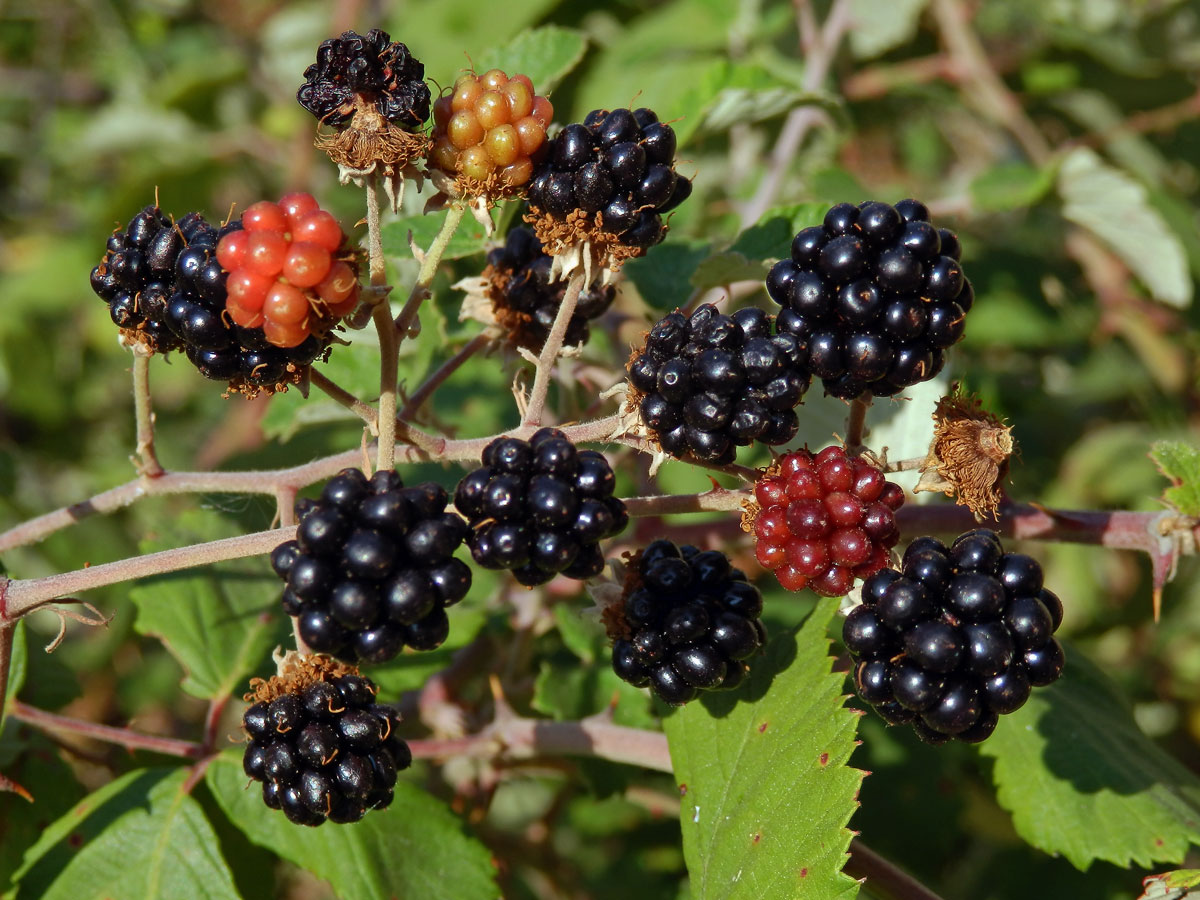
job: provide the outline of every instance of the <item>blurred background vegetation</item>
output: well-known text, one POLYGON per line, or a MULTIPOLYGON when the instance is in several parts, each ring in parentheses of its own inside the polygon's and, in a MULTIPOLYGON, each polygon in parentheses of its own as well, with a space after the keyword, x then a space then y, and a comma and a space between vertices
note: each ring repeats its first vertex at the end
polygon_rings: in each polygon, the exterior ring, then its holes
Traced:
MULTIPOLYGON (((552 94, 558 122, 577 121, 594 106, 649 105, 681 132, 680 171, 695 175, 695 194, 674 218, 668 242, 637 266, 587 353, 579 395, 559 400, 564 419, 586 413, 650 318, 692 296, 696 264, 727 247, 767 207, 918 196, 959 236, 978 300, 948 371, 1016 427, 1011 495, 1059 507, 1158 510, 1163 481, 1146 455, 1150 441, 1168 436, 1196 442, 1198 314, 1191 295, 1200 263, 1200 5, 1194 0, 852 0, 837 6, 853 20, 821 84, 806 84, 797 9, 825 20, 831 4, 730 0, 481 3, 477 0, 370 3, 8 0, 0 11, 0 530, 130 479, 133 439, 128 356, 87 280, 109 233, 154 199, 175 216, 197 209, 212 219, 288 190, 309 190, 348 225, 362 217, 362 199, 311 145, 314 123, 293 97, 318 42, 343 30, 382 27, 409 46, 438 85, 534 25, 577 29, 588 41, 584 57, 552 94), (797 151, 774 165, 772 150, 804 103, 817 111, 797 151), (781 177, 767 204, 757 193, 772 173, 781 177)), ((641 778, 601 762, 506 774, 493 795, 471 794, 475 772, 417 773, 480 823, 512 897, 667 897, 686 890, 669 778, 641 778)), ((992 796, 986 761, 964 747, 929 750, 867 716, 856 764, 871 771, 852 828, 952 900, 1044 896, 1135 897, 1139 876, 1099 863, 1085 874, 1022 845, 992 796)), ((1190 560, 1167 591, 1162 622, 1151 623, 1149 571, 1143 558, 1084 547, 1033 547, 1068 607, 1065 632, 1123 684, 1143 728, 1189 765, 1200 770, 1200 589, 1190 560)), ((53 657, 39 651, 57 627, 52 616, 30 620, 26 703, 94 720, 194 738, 206 706, 180 692, 181 666, 138 622, 137 599, 122 585, 89 596, 114 619, 107 629, 74 629, 53 657)), ((226 399, 182 360, 153 363, 160 458, 169 469, 287 466, 358 445, 360 428, 336 406, 292 393, 270 400, 226 399)), ((571 718, 601 709, 613 690, 603 650, 550 628, 568 618, 505 596, 498 579, 480 577, 445 649, 381 678, 392 692, 417 689, 461 647, 506 645, 514 626, 523 637, 506 674, 518 703, 571 718)), ((265 499, 214 496, 149 499, 117 515, 88 521, 2 560, 13 577, 32 577, 132 555, 147 541, 162 546, 268 528, 275 510, 265 499)), ((66 752, 10 721, 0 743, 0 768, 35 791, 41 823, 132 763, 126 753, 92 745, 66 752)), ((507 397, 513 366, 471 363, 433 402, 436 425, 466 437, 517 424, 507 397)), ((421 339, 406 345, 401 369, 411 387, 479 326, 459 323, 452 282, 483 267, 480 254, 463 256, 443 275, 421 339)), ((246 896, 322 896, 322 887, 293 869, 261 865, 262 851, 245 848, 237 876, 246 896)), ((357 332, 329 365, 337 380, 371 397, 374 336, 357 332)), ((703 490, 707 479, 676 463, 648 482, 641 460, 622 466, 624 492, 703 490)), ((22 801, 0 794, 0 880, 11 872, 37 825, 10 822, 22 801)), ((820 447, 840 425, 843 409, 814 398, 801 437, 820 447)), ((774 592, 768 615, 794 623, 811 603, 774 592)), ((630 724, 650 724, 648 704, 634 691, 619 707, 630 724)), ((414 466, 406 477, 453 483, 462 473, 454 467, 414 466)), ((415 270, 398 241, 392 281, 402 286, 415 270)), ((263 564, 237 567, 268 596, 263 564)), ((737 302, 768 304, 764 293, 740 283, 737 302)), ((786 236, 762 256, 786 255, 786 236)))

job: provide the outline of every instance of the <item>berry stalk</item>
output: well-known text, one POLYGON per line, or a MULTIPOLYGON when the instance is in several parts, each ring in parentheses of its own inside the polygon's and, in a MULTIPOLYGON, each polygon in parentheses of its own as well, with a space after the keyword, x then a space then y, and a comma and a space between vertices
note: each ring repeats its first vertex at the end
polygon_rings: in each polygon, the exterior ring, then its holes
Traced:
POLYGON ((16 619, 9 619, 7 613, 7 583, 0 582, 0 721, 3 721, 7 694, 12 650, 15 633, 16 619))
POLYGON ((322 391, 332 399, 344 406, 364 421, 372 433, 378 433, 378 425, 379 417, 377 411, 334 382, 318 370, 313 369, 310 373, 310 383, 322 391))
POLYGON ((149 478, 155 478, 162 475, 164 471, 157 458, 154 443, 154 416, 151 405, 151 396, 149 382, 149 365, 152 354, 141 345, 135 345, 133 349, 133 364, 132 371, 136 426, 136 467, 140 475, 149 478))
MULTIPOLYGON (((390 304, 385 293, 376 303, 372 316, 380 340, 380 393, 377 424, 378 433, 377 468, 388 470, 394 469, 395 451, 399 343, 391 315, 390 304)), ((366 179, 367 218, 370 284, 377 289, 386 286, 386 274, 380 234, 380 217, 378 195, 378 175, 373 171, 366 179)))
POLYGON ((399 415, 402 420, 407 420, 417 413, 439 387, 470 358, 489 344, 492 339, 485 333, 479 333, 453 356, 441 364, 408 398, 399 415))
MULTIPOLYGON (((448 209, 440 231, 422 257, 417 278, 403 308, 395 320, 395 328, 401 340, 407 336, 417 316, 420 306, 430 295, 429 289, 437 272, 444 254, 466 211, 466 206, 461 203, 454 203, 448 209)), ((381 244, 379 253, 382 257, 381 244)))
POLYGON ((554 364, 561 350, 568 326, 573 315, 584 283, 584 276, 582 272, 576 272, 571 278, 551 330, 538 357, 535 380, 523 418, 523 425, 529 427, 541 424, 544 409, 549 387, 549 382, 554 364))
POLYGON ((847 424, 846 449, 849 456, 858 455, 864 447, 863 440, 866 433, 865 419, 872 402, 872 396, 868 391, 850 402, 849 416, 847 424))
POLYGON ((890 900, 943 900, 940 896, 902 870, 858 839, 853 839, 850 845, 848 861, 844 869, 847 874, 859 880, 866 879, 872 895, 890 900))

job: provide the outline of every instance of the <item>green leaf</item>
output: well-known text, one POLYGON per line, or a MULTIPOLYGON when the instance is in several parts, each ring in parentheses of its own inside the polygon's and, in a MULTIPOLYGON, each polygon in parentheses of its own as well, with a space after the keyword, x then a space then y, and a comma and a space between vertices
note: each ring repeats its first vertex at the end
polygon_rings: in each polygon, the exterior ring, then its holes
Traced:
POLYGON ((1183 869, 1147 877, 1143 880, 1144 892, 1136 900, 1181 900, 1189 894, 1191 888, 1200 887, 1200 870, 1194 869, 1183 869))
POLYGON ((800 897, 847 898, 855 896, 858 884, 841 873, 851 835, 845 826, 853 812, 863 773, 845 765, 855 745, 855 714, 843 706, 843 674, 832 672, 826 629, 839 604, 835 598, 821 601, 800 629, 771 640, 764 656, 752 661, 748 681, 731 696, 715 695, 684 707, 665 721, 676 778, 682 798, 681 824, 692 895, 696 900, 750 898, 769 900, 800 897))
POLYGON ((970 191, 973 203, 981 212, 1001 212, 1032 206, 1042 199, 1052 188, 1056 171, 1054 167, 1036 167, 1023 163, 1000 164, 985 171, 970 184, 970 191))
POLYGON ((231 750, 218 757, 207 769, 206 782, 225 813, 250 841, 267 848, 329 882, 340 900, 376 900, 390 897, 429 900, 494 900, 500 893, 488 849, 465 833, 461 822, 440 802, 406 781, 396 783, 394 800, 386 810, 371 811, 361 822, 350 825, 328 825, 315 829, 291 824, 280 812, 266 808, 256 784, 247 789, 239 751, 231 750))
POLYGON ((929 0, 852 0, 851 9, 854 25, 849 31, 848 37, 853 54, 860 59, 874 58, 894 48, 909 43, 916 35, 920 16, 929 0))
POLYGON ((1057 187, 1063 202, 1063 217, 1088 229, 1109 246, 1146 286, 1155 298, 1176 307, 1187 307, 1192 300, 1193 290, 1182 245, 1157 210, 1150 205, 1145 188, 1123 172, 1107 164, 1093 150, 1078 147, 1064 159, 1059 169, 1057 187))
POLYGON ((474 61, 476 72, 481 74, 492 68, 500 68, 510 75, 525 74, 530 78, 538 94, 546 95, 582 61, 588 43, 581 33, 572 29, 549 25, 524 31, 503 47, 487 51, 474 61))
POLYGON ((1158 441, 1151 446, 1150 455, 1163 475, 1172 481, 1173 486, 1164 491, 1165 499, 1180 512, 1188 516, 1200 516, 1200 449, 1178 441, 1158 441))
POLYGON ((216 835, 197 802, 183 790, 190 771, 183 768, 132 771, 83 799, 72 810, 46 828, 40 840, 25 854, 25 861, 14 880, 19 884, 15 897, 45 900, 82 900, 108 898, 138 898, 142 900, 190 898, 239 898, 229 870, 220 854, 216 835))
POLYGON ((692 293, 689 279, 700 263, 711 255, 707 244, 694 241, 676 241, 662 244, 652 249, 647 256, 629 260, 624 266, 622 271, 635 286, 647 305, 658 310, 670 310, 685 304, 692 293))
POLYGON ((1029 843, 1050 854, 1061 854, 1082 871, 1099 859, 1121 866, 1147 868, 1159 861, 1182 862, 1190 844, 1200 843, 1200 780, 1143 735, 1134 722, 1126 703, 1110 680, 1083 656, 1068 650, 1064 677, 1047 688, 1036 689, 1024 708, 1002 718, 993 736, 981 746, 981 752, 995 760, 993 776, 1000 805, 1011 813, 1017 832, 1029 843))
MULTIPOLYGON (((413 243, 422 250, 428 249, 442 228, 444 214, 407 216, 381 226, 381 239, 384 252, 387 257, 411 258, 410 232, 413 243)), ((488 241, 484 228, 470 215, 465 215, 451 238, 442 259, 451 260, 471 256, 484 250, 488 241)), ((499 211, 499 207, 489 212, 494 224, 498 221, 499 211)))
MULTIPOLYGON (((128 593, 139 612, 134 626, 140 633, 160 638, 188 673, 181 687, 188 693, 206 699, 229 696, 241 682, 259 666, 273 647, 285 640, 288 632, 287 622, 277 603, 281 586, 262 560, 246 560, 212 566, 202 570, 171 573, 143 580, 128 593)), ((194 509, 164 528, 165 533, 140 543, 144 553, 229 536, 227 523, 215 513, 194 509)))
POLYGON ((770 209, 758 222, 741 233, 731 246, 708 257, 697 265, 690 279, 691 285, 698 291, 704 291, 742 280, 764 280, 774 262, 788 254, 791 242, 796 232, 809 225, 819 223, 825 211, 817 204, 798 204, 770 209))
POLYGON ((3 715, 0 715, 0 725, 4 723, 4 718, 10 706, 10 701, 16 698, 24 683, 27 667, 27 645, 24 622, 19 620, 14 629, 13 640, 9 662, 9 671, 3 715))

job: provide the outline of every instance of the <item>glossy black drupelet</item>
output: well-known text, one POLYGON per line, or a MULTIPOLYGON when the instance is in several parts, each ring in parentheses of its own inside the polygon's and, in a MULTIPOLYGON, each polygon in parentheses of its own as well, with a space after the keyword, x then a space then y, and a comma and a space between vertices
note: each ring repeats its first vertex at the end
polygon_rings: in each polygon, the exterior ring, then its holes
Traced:
POLYGON ((304 71, 305 82, 297 92, 297 100, 322 123, 338 128, 346 126, 354 116, 356 94, 373 103, 379 114, 394 125, 409 131, 419 129, 430 116, 430 91, 424 80, 424 65, 411 55, 405 44, 391 41, 390 34, 374 28, 364 36, 351 31, 323 42, 318 46, 316 62, 304 71))
POLYGON ((412 764, 409 747, 393 730, 400 717, 392 707, 376 706, 374 685, 362 676, 347 674, 313 682, 295 692, 252 704, 244 713, 243 728, 249 739, 242 765, 247 776, 262 783, 264 800, 269 807, 282 810, 292 823, 317 827, 327 820, 341 824, 359 821, 369 809, 384 809, 392 803, 397 772, 412 764))
POLYGON ((282 600, 286 613, 298 617, 299 634, 312 649, 350 662, 381 663, 396 657, 406 645, 418 650, 432 650, 445 641, 450 624, 444 608, 460 601, 471 587, 470 567, 453 555, 467 535, 467 525, 455 514, 445 511, 448 498, 443 488, 429 482, 405 489, 397 473, 382 469, 368 480, 359 469, 346 469, 325 484, 320 500, 298 503, 299 520, 296 540, 283 543, 271 555, 272 566, 286 584, 282 600))
MULTIPOLYGON (((540 351, 552 327, 566 291, 567 281, 549 282, 552 258, 543 252, 542 246, 532 229, 517 226, 509 232, 504 246, 491 251, 486 258, 492 269, 489 292, 497 318, 508 330, 514 342, 535 352, 540 351)), ((615 287, 611 285, 594 285, 581 291, 574 313, 568 323, 564 341, 567 346, 586 343, 590 336, 589 321, 598 318, 609 308, 615 295, 615 287)))
POLYGON ((535 213, 546 213, 558 220, 565 220, 568 214, 578 209, 591 216, 600 213, 602 230, 618 236, 620 244, 644 250, 660 242, 667 231, 661 217, 681 204, 692 192, 691 180, 678 176, 674 169, 676 135, 669 125, 659 122, 656 114, 648 108, 591 111, 582 122, 566 126, 548 145, 544 160, 537 165, 529 187, 529 201, 535 213))
POLYGON ((961 246, 953 232, 933 227, 924 204, 907 199, 894 206, 874 201, 837 204, 828 211, 822 225, 802 229, 792 241, 791 256, 774 265, 765 282, 769 295, 783 308, 778 318, 778 330, 795 335, 808 349, 805 371, 821 378, 827 392, 846 400, 866 392, 885 397, 936 375, 944 366, 946 350, 962 337, 965 316, 973 304, 974 293, 958 261, 961 246))
POLYGON ((978 528, 959 536, 949 549, 929 536, 916 539, 905 551, 901 572, 885 568, 863 583, 863 604, 852 611, 843 626, 843 639, 853 659, 855 688, 891 725, 912 722, 922 740, 939 744, 953 737, 973 744, 992 734, 999 716, 1017 710, 1027 701, 1032 687, 1050 684, 1060 676, 1064 662, 1062 647, 1052 635, 1062 620, 1062 606, 1057 596, 1043 587, 1041 567, 1024 554, 1005 553, 996 532, 978 528))
POLYGON ((622 501, 613 495, 616 480, 607 459, 597 451, 578 450, 560 430, 543 427, 526 442, 512 437, 499 438, 488 444, 481 455, 482 466, 463 478, 455 491, 454 504, 472 526, 468 540, 475 562, 488 569, 509 569, 520 583, 530 587, 550 581, 557 573, 584 581, 602 573, 605 561, 598 542, 619 535, 628 524, 629 516, 622 501))
POLYGON ((691 546, 678 547, 664 538, 648 545, 636 560, 638 580, 624 599, 620 617, 628 629, 628 636, 615 639, 613 646, 613 669, 620 678, 638 687, 646 686, 666 703, 680 706, 704 691, 734 689, 744 680, 747 670, 745 660, 761 648, 767 636, 761 622, 762 596, 741 571, 732 567, 726 554, 713 550, 702 552, 691 546))
POLYGON ((774 320, 760 309, 744 308, 727 317, 710 304, 703 304, 688 317, 677 311, 658 321, 649 332, 644 351, 636 352, 627 366, 628 382, 640 395, 640 416, 666 453, 681 458, 688 454, 705 461, 726 465, 735 459, 737 446, 746 446, 757 440, 773 446, 789 442, 799 429, 794 407, 800 403, 810 380, 804 369, 805 349, 792 335, 773 333, 774 320))
POLYGON ((157 352, 182 349, 190 362, 206 377, 219 381, 234 381, 256 386, 274 385, 284 377, 290 363, 301 367, 310 364, 330 343, 311 337, 294 348, 282 349, 269 345, 260 329, 242 329, 231 324, 225 314, 227 274, 216 259, 216 247, 221 236, 242 228, 240 218, 217 229, 195 211, 174 222, 156 206, 148 206, 132 219, 125 232, 115 232, 109 240, 103 261, 91 273, 92 289, 109 305, 110 315, 115 324, 157 352))

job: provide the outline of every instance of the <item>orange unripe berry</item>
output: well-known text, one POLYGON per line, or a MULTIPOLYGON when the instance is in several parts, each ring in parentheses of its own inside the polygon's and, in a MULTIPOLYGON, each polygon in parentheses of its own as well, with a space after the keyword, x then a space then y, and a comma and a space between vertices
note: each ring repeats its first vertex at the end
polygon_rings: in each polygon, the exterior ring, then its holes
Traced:
POLYGON ((533 84, 530 78, 524 74, 515 74, 509 79, 510 83, 522 83, 527 87, 531 96, 535 93, 533 84))
POLYGON ((246 268, 242 268, 232 272, 227 279, 226 288, 229 305, 237 304, 248 312, 257 312, 262 308, 267 292, 275 280, 269 276, 264 276, 246 268))
POLYGON ((459 158, 459 170, 466 176, 479 180, 486 180, 493 170, 494 166, 490 157, 482 145, 476 145, 463 151, 459 158))
POLYGON ((356 273, 346 262, 336 261, 332 265, 328 274, 315 288, 318 296, 328 304, 332 305, 341 303, 347 300, 352 293, 356 295, 358 286, 356 273))
POLYGON ((469 110, 461 110, 454 114, 447 126, 447 136, 454 147, 460 150, 464 150, 477 144, 484 138, 485 130, 473 112, 469 110))
POLYGON ((287 348, 298 346, 310 335, 306 326, 300 323, 281 323, 268 318, 263 323, 262 327, 265 338, 271 344, 278 347, 287 348))
POLYGON ((282 269, 282 275, 289 282, 299 288, 312 287, 321 281, 328 273, 332 260, 330 253, 327 249, 311 242, 296 241, 292 243, 282 269))
POLYGON ((282 268, 287 253, 288 243, 282 232, 273 230, 249 231, 246 251, 243 262, 243 267, 261 275, 270 277, 278 275, 282 268))
POLYGON ((262 325, 264 321, 264 317, 260 310, 248 310, 231 300, 227 302, 226 311, 230 319, 237 325, 246 328, 256 328, 262 325))
POLYGON ((525 156, 500 170, 499 175, 503 182, 508 186, 515 187, 525 184, 529 181, 533 173, 533 162, 525 156))
POLYGON ((507 100, 509 111, 509 120, 514 121, 529 115, 533 108, 533 90, 523 82, 514 79, 509 81, 504 87, 501 92, 507 100))
POLYGON ((267 293, 262 310, 264 317, 278 323, 289 324, 303 321, 309 314, 309 302, 303 291, 299 288, 285 282, 276 282, 267 293))
POLYGON ((303 218, 319 209, 319 204, 312 195, 304 192, 292 192, 281 197, 278 205, 283 211, 286 217, 289 231, 295 228, 303 218))
POLYGON ((245 230, 239 230, 227 234, 220 239, 217 248, 217 260, 225 270, 232 271, 240 267, 243 263, 248 245, 249 235, 245 230))
POLYGON ((511 124, 504 124, 490 129, 484 139, 483 145, 488 155, 496 166, 500 167, 509 165, 516 161, 520 150, 520 143, 516 129, 511 124))
POLYGON ((523 155, 529 156, 536 152, 545 142, 546 132, 542 122, 530 116, 519 120, 514 124, 520 144, 520 150, 523 155))
POLYGON ((472 75, 464 75, 456 82, 451 102, 452 111, 456 112, 472 108, 476 100, 485 90, 484 86, 472 75))
POLYGON ((447 172, 456 172, 459 152, 453 145, 446 136, 442 135, 436 139, 428 157, 431 167, 447 172))
POLYGON ((435 127, 440 130, 444 130, 455 110, 452 105, 453 97, 449 95, 440 97, 433 105, 435 127))
POLYGON ((548 128, 553 119, 554 113, 554 109, 549 100, 541 96, 535 96, 533 103, 532 117, 539 121, 544 128, 548 128))
POLYGON ((504 86, 509 80, 505 72, 499 69, 491 69, 478 78, 486 90, 498 90, 504 86))
POLYGON ((293 230, 292 235, 293 241, 314 243, 333 253, 339 248, 344 238, 341 228, 336 219, 329 213, 323 210, 319 210, 304 217, 293 230))
POLYGON ((498 126, 509 122, 509 110, 507 101, 504 95, 497 91, 487 91, 480 96, 474 107, 474 113, 480 124, 486 131, 498 126))

